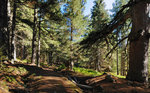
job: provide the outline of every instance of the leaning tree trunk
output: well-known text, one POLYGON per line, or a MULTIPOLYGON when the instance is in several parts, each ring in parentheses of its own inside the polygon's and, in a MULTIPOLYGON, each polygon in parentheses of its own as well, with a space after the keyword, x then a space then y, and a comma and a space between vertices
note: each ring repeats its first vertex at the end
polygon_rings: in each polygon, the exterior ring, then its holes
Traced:
MULTIPOLYGON (((130 39, 129 59, 129 70, 127 75, 127 79, 129 80, 143 82, 147 82, 148 80, 148 52, 149 42, 149 38, 147 36, 148 32, 149 34, 150 26, 150 8, 150 4, 146 3, 141 1, 141 2, 136 4, 132 7, 132 30, 130 34, 129 41, 130 39)), ((135 1, 139 1, 141 0, 132 0, 135 1)))

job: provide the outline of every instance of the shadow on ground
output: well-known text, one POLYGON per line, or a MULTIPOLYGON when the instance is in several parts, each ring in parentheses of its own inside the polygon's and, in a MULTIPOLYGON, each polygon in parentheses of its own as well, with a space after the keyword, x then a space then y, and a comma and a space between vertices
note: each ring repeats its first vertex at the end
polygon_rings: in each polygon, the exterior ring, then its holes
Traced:
MULTIPOLYGON (((53 71, 53 69, 40 68, 40 67, 30 65, 20 64, 16 64, 11 66, 21 67, 25 68, 28 72, 28 74, 24 77, 27 78, 28 78, 26 82, 27 88, 26 86, 27 93, 82 93, 82 90, 73 83, 70 81, 60 73, 58 72, 53 71)), ((26 93, 24 92, 13 92, 16 93, 26 93)))

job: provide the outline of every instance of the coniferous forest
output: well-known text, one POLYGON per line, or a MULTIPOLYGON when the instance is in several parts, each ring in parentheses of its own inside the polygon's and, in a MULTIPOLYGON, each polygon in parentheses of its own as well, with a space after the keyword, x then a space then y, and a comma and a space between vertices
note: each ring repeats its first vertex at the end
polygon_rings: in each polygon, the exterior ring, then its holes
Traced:
POLYGON ((85 15, 87 0, 0 0, 0 93, 150 93, 150 85, 149 62, 150 54, 149 56, 150 20, 150 0, 117 0, 112 4, 113 8, 109 10, 106 7, 105 0, 94 0, 94 4, 89 15, 85 15))

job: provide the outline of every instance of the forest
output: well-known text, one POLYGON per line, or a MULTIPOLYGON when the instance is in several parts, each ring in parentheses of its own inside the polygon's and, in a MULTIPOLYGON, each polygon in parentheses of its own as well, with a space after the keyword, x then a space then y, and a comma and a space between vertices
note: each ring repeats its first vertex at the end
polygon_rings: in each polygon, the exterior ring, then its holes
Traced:
POLYGON ((150 55, 149 57, 150 19, 150 0, 114 0, 113 7, 111 10, 106 9, 105 0, 94 0, 94 5, 91 10, 91 14, 84 16, 85 6, 88 0, 0 0, 0 93, 150 93, 150 76, 149 61, 150 55))

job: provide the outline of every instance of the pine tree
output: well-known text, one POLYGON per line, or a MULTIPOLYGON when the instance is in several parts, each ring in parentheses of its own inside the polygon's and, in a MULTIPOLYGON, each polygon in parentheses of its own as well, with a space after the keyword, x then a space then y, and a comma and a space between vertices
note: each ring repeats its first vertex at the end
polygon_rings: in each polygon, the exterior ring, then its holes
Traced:
MULTIPOLYGON (((126 70, 125 69, 127 68, 125 67, 127 63, 126 56, 127 58, 126 54, 127 56, 126 52, 127 54, 126 49, 127 44, 126 46, 126 44, 127 40, 125 40, 117 47, 117 74, 119 74, 119 57, 118 56, 121 55, 121 59, 120 72, 121 75, 125 75, 126 70), (121 53, 120 55, 118 52, 119 50, 121 53)), ((130 28, 128 28, 132 25, 130 25, 130 21, 129 19, 126 23, 120 26, 116 29, 115 29, 114 33, 116 37, 115 43, 119 43, 117 42, 123 38, 128 35, 130 28)), ((121 9, 123 5, 128 4, 126 3, 130 0, 116 0, 114 4, 113 2, 113 9, 110 11, 113 13, 112 17, 114 17, 117 13, 121 9)))
POLYGON ((84 5, 86 1, 84 0, 68 0, 68 3, 66 5, 66 11, 64 10, 65 11, 64 14, 65 16, 66 14, 67 21, 67 25, 69 26, 68 30, 70 34, 69 38, 70 40, 70 51, 69 49, 70 53, 70 60, 68 64, 69 64, 68 67, 69 65, 68 69, 69 67, 72 71, 73 70, 74 60, 74 55, 75 57, 74 53, 75 53, 74 49, 74 45, 73 43, 77 41, 78 41, 78 40, 81 36, 83 33, 85 29, 85 22, 83 13, 84 7, 84 5))
POLYGON ((92 21, 92 25, 95 31, 99 31, 103 29, 103 28, 108 22, 109 18, 106 8, 105 10, 105 5, 104 0, 95 0, 95 4, 92 10, 92 17, 91 15, 92 21))
POLYGON ((37 15, 38 17, 37 8, 37 4, 35 2, 34 7, 34 22, 33 31, 32 44, 32 50, 31 63, 33 64, 37 64, 35 63, 36 59, 36 41, 37 27, 37 23, 38 25, 37 20, 37 15))
MULTIPOLYGON (((93 6, 91 20, 92 18, 92 23, 91 23, 93 31, 101 31, 106 24, 108 23, 109 19, 109 17, 106 9, 105 8, 105 4, 103 0, 96 0, 94 1, 95 5, 93 6)), ((103 41, 101 44, 102 45, 98 44, 100 45, 98 46, 96 45, 92 47, 93 50, 92 51, 94 55, 92 55, 96 57, 95 58, 94 60, 93 58, 95 66, 95 70, 100 71, 101 71, 101 67, 103 58, 102 55, 102 51, 101 47, 98 47, 101 46, 102 46, 103 41)))
POLYGON ((33 30, 33 28, 34 22, 33 24, 34 17, 33 12, 34 14, 34 9, 31 9, 33 8, 29 5, 29 1, 28 3, 26 2, 17 2, 20 4, 17 4, 17 8, 18 6, 16 13, 17 11, 16 16, 16 27, 17 31, 16 34, 16 38, 17 54, 17 58, 21 59, 25 59, 30 57, 31 51, 30 52, 31 48, 32 38, 33 32, 32 34, 33 30))

